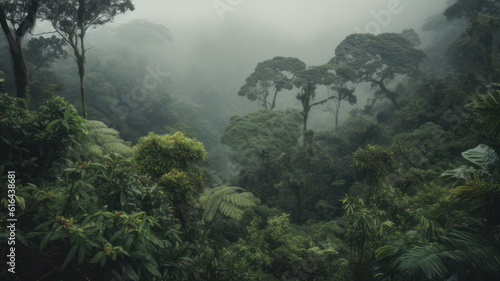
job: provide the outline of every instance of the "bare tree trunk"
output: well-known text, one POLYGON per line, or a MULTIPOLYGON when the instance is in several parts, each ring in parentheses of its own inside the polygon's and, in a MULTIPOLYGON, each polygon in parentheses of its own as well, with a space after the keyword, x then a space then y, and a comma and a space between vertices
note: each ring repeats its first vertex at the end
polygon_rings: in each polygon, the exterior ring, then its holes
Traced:
POLYGON ((25 62, 24 55, 21 46, 21 40, 16 45, 16 49, 10 47, 10 51, 13 63, 13 70, 15 78, 15 82, 17 94, 17 97, 25 99, 28 99, 28 81, 27 68, 25 62))
POLYGON ((84 119, 87 119, 87 108, 85 98, 84 76, 85 74, 85 52, 86 52, 84 44, 84 39, 86 28, 84 25, 84 17, 86 10, 86 4, 84 0, 79 0, 78 17, 78 28, 80 32, 78 36, 80 40, 80 48, 81 54, 78 54, 78 48, 75 48, 75 54, 77 58, 77 62, 79 71, 80 81, 81 96, 82 104, 82 111, 84 119))
POLYGON ((8 25, 5 11, 0 6, 0 24, 10 46, 10 51, 12 59, 17 95, 19 98, 28 99, 28 77, 27 68, 25 62, 24 54, 23 54, 21 41, 24 35, 33 27, 38 7, 38 1, 31 1, 28 14, 13 35, 8 25))
POLYGON ((77 59, 78 69, 79 69, 80 85, 81 94, 82 108, 83 117, 86 119, 87 119, 87 110, 85 93, 84 78, 85 70, 84 59, 80 57, 77 59))
POLYGON ((272 104, 270 109, 273 110, 276 104, 276 100, 278 92, 279 92, 278 89, 276 89, 274 95, 272 104))
POLYGON ((338 125, 339 112, 340 108, 341 100, 339 96, 338 103, 336 104, 336 108, 334 113, 335 117, 335 125, 334 132, 337 133, 338 125))

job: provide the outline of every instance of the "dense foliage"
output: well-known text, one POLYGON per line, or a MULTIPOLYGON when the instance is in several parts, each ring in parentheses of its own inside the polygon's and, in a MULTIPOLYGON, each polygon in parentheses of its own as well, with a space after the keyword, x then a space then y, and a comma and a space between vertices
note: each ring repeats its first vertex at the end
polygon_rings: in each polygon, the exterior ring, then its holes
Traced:
MULTIPOLYGON (((130 1, 87 1, 79 0, 50 17, 49 11, 59 6, 45 3, 40 12, 67 38, 33 37, 27 45, 25 70, 30 72, 29 100, 18 75, 9 71, 7 42, 0 41, 0 237, 2 253, 10 253, 15 246, 15 273, 7 261, 0 265, 1 280, 305 280, 310 281, 423 280, 500 280, 500 84, 475 80, 482 76, 496 82, 500 77, 499 6, 495 1, 456 0, 445 12, 429 19, 423 28, 441 38, 424 46, 414 30, 404 30, 400 33, 353 34, 346 37, 320 66, 308 66, 298 58, 279 56, 260 61, 234 95, 258 104, 262 109, 230 116, 230 102, 222 99, 197 105, 188 93, 199 81, 182 88, 171 75, 150 67, 142 55, 150 45, 169 43, 173 38, 166 27, 140 19, 114 29, 114 38, 129 42, 126 48, 95 49, 87 53, 81 44, 89 24, 104 25, 116 15, 134 9, 130 1), (333 113, 331 130, 310 125, 320 110, 333 113), (91 120, 86 120, 72 104, 80 103, 84 73, 86 81, 86 104, 91 120), (372 97, 364 108, 353 109, 361 90, 372 97), (77 72, 66 54, 72 47, 80 68, 77 72), (15 244, 10 244, 12 218, 17 219, 15 244), (76 3, 95 3, 83 14, 85 7, 74 9, 76 3), (453 27, 444 26, 453 20, 461 23, 453 27), (351 111, 341 120, 339 110, 351 111), (66 17, 81 18, 69 25, 66 17), (137 37, 127 37, 128 32, 137 33, 137 37)), ((217 92, 203 87, 202 93, 217 92)))

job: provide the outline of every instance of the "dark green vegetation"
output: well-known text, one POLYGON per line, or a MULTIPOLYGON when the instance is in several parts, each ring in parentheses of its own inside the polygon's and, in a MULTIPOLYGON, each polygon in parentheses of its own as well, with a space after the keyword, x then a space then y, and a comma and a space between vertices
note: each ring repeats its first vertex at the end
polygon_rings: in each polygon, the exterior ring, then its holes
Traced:
MULTIPOLYGON (((500 280, 500 84, 478 81, 477 76, 500 82, 500 8, 495 1, 459 0, 442 14, 432 18, 423 27, 442 39, 420 48, 418 35, 412 30, 393 33, 348 35, 320 66, 308 66, 298 58, 276 57, 259 62, 237 92, 264 108, 228 118, 222 103, 216 113, 213 104, 196 105, 168 74, 149 68, 141 53, 150 45, 175 40, 165 27, 141 20, 123 25, 115 31, 115 37, 130 41, 129 48, 94 49, 86 55, 82 48, 85 27, 96 14, 105 16, 94 24, 104 24, 117 13, 133 10, 129 1, 104 1, 88 6, 90 14, 50 13, 52 22, 68 43, 56 37, 33 38, 24 46, 0 41, 0 178, 1 185, 0 238, 2 249, 1 280, 105 280, 191 280, 386 280, 390 281, 409 280, 500 280), (9 273, 5 257, 10 250, 7 207, 12 196, 7 189, 8 171, 16 171, 16 274, 9 273), (355 88, 366 84, 373 97, 363 109, 352 109, 343 122, 339 122, 339 110, 359 101, 355 88), (309 124, 314 112, 331 105, 333 130, 318 130, 309 124), (72 105, 80 102, 85 76, 89 121, 72 105), (73 51, 80 67, 76 70, 66 51, 73 51), (461 19, 467 28, 459 30, 449 22, 461 19), (25 48, 23 58, 16 57, 14 48, 25 48), (128 31, 137 35, 144 44, 126 36, 128 31), (78 18, 69 26, 63 16, 78 18)), ((15 14, 15 8, 5 4, 0 11, 15 14)), ((41 6, 39 12, 47 18, 49 6, 41 6)))

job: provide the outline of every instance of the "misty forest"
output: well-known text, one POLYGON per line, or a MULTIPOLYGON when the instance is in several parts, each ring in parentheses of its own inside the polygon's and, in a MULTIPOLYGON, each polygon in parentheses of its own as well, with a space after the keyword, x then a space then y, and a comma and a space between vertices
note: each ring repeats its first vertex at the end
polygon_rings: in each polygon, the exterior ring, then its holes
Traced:
POLYGON ((500 0, 386 0, 364 1, 243 0, 185 1, 157 0, 1 0, 0 13, 0 280, 43 281, 201 280, 414 281, 500 281, 500 0))

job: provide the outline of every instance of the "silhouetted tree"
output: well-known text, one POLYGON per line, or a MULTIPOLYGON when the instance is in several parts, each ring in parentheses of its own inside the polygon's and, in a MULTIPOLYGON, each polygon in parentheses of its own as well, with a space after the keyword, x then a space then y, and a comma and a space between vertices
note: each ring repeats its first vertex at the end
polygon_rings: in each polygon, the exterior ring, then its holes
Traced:
POLYGON ((261 106, 267 109, 274 109, 276 105, 276 99, 279 92, 284 89, 288 90, 292 90, 293 86, 292 82, 299 72, 304 70, 306 66, 303 62, 296 58, 275 57, 275 58, 263 61, 259 63, 252 74, 246 78, 245 83, 240 89, 238 93, 239 96, 245 96, 252 101, 258 100, 261 106), (274 88, 274 94, 271 102, 267 101, 270 93, 268 92, 274 88))
POLYGON ((67 52, 63 49, 67 44, 64 40, 53 35, 52 37, 43 37, 33 38, 28 42, 27 47, 25 54, 26 55, 26 59, 32 66, 31 70, 34 74, 38 69, 49 67, 51 63, 59 59, 67 57, 67 52))
POLYGON ((14 72, 16 88, 18 97, 26 99, 28 98, 28 75, 24 56, 22 48, 22 39, 27 32, 31 30, 34 26, 39 4, 39 0, 24 0, 22 1, 3 1, 0 4, 0 24, 9 44, 13 65, 13 72, 14 72), (9 22, 11 26, 9 28, 9 22))
POLYGON ((376 36, 371 34, 351 34, 343 40, 335 50, 336 57, 332 58, 331 63, 345 63, 357 71, 351 77, 351 81, 356 82, 371 82, 373 86, 378 86, 385 96, 398 108, 397 94, 387 88, 386 83, 389 80, 394 79, 396 75, 417 75, 419 72, 419 66, 425 56, 423 51, 415 48, 413 44, 399 34, 391 33, 384 33, 376 36))
POLYGON ((53 0, 55 1, 46 2, 42 5, 41 10, 44 18, 49 21, 57 32, 70 46, 73 50, 79 70, 82 107, 83 117, 87 119, 87 114, 85 98, 84 76, 85 74, 85 59, 86 51, 84 43, 85 35, 88 29, 111 22, 117 14, 122 14, 130 10, 134 10, 134 6, 130 0, 53 0))

